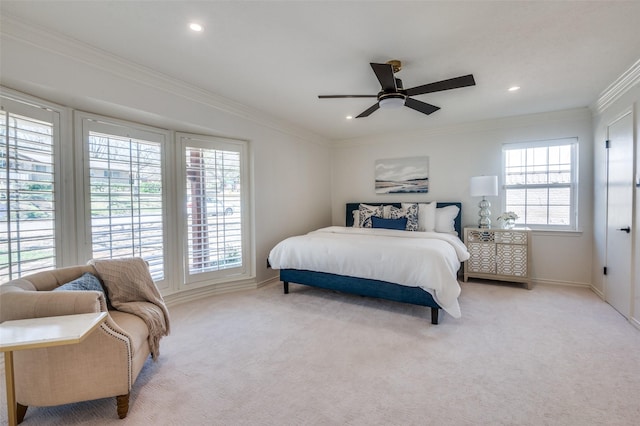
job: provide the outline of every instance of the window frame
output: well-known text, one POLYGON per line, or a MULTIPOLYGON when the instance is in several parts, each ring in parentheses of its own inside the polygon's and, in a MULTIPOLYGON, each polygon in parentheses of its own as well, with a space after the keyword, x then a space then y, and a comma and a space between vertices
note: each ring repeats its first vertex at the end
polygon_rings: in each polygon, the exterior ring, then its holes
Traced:
MULTIPOLYGON (((570 191, 569 217, 570 221, 569 225, 551 224, 534 224, 523 222, 516 222, 533 230, 552 231, 576 231, 578 228, 578 178, 579 174, 578 159, 579 141, 578 137, 565 137, 563 138, 531 141, 525 142, 505 143, 502 147, 502 187, 504 195, 501 202, 502 211, 507 211, 507 190, 512 189, 553 188, 568 187, 570 191), (550 183, 542 184, 507 184, 507 151, 518 150, 543 147, 548 148, 555 146, 570 146, 571 152, 571 182, 568 184, 550 183)), ((525 170, 524 176, 528 176, 525 170)), ((550 204, 546 203, 547 209, 550 204)), ((525 209, 527 205, 525 200, 525 209)))
POLYGON ((252 234, 250 223, 249 201, 250 199, 249 142, 244 140, 202 135, 183 132, 176 132, 177 189, 179 204, 180 237, 182 242, 182 257, 181 278, 182 288, 195 288, 222 282, 245 280, 252 278, 254 274, 253 268, 254 262, 252 256, 252 234), (185 183, 187 178, 186 159, 186 146, 218 150, 230 150, 240 152, 240 217, 242 253, 242 264, 240 268, 234 269, 224 269, 193 274, 189 272, 188 226, 187 221, 188 213, 186 208, 188 196, 185 183))
MULTIPOLYGON (((73 180, 73 162, 71 156, 62 155, 63 152, 71 152, 73 146, 69 132, 71 119, 70 109, 60 105, 0 86, 0 107, 6 112, 20 115, 42 121, 48 121, 52 122, 53 160, 54 227, 54 268, 75 263, 76 257, 76 247, 64 235, 72 234, 75 222, 75 211, 73 207, 73 190, 65 183, 73 180)), ((37 271, 28 271, 20 276, 28 275, 37 271)), ((8 277, 13 280, 19 276, 8 277)))
POLYGON ((166 294, 172 290, 171 284, 174 277, 175 264, 172 260, 176 256, 169 243, 170 237, 175 231, 170 219, 170 206, 176 201, 169 188, 170 177, 172 174, 171 163, 168 158, 171 144, 173 140, 171 131, 127 121, 109 118, 95 114, 79 111, 74 111, 76 152, 76 169, 82 172, 77 174, 76 185, 77 202, 78 232, 77 244, 80 263, 85 263, 93 257, 93 251, 91 221, 90 165, 88 149, 89 131, 96 131, 117 136, 152 141, 161 145, 162 188, 163 242, 163 279, 154 282, 162 293, 166 294))

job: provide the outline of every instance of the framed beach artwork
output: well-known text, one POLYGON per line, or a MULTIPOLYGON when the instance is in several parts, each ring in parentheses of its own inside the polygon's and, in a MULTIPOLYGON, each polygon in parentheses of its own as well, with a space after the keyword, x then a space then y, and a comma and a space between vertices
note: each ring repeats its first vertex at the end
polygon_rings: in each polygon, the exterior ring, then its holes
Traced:
POLYGON ((376 160, 375 165, 375 190, 376 194, 398 193, 427 193, 429 188, 429 157, 414 157, 391 159, 376 160))

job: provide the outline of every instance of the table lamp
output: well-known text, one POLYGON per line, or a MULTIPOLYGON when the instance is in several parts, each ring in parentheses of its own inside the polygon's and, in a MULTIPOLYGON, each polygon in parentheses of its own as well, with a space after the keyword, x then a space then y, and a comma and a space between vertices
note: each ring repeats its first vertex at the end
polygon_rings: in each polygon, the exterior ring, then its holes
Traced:
POLYGON ((482 197, 482 199, 479 203, 479 220, 478 222, 479 228, 491 228, 491 222, 490 217, 491 213, 489 209, 491 205, 489 201, 484 197, 491 196, 498 196, 498 180, 497 176, 477 176, 471 178, 470 185, 470 195, 473 197, 482 197))

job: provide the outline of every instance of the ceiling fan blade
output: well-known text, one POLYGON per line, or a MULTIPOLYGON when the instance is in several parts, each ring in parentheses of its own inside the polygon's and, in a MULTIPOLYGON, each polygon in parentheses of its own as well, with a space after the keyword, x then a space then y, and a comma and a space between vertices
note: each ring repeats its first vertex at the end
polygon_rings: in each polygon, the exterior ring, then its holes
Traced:
POLYGON ((320 95, 317 97, 321 99, 338 98, 375 98, 378 96, 376 95, 320 95))
POLYGON ((407 97, 405 100, 405 106, 406 106, 417 111, 428 115, 440 109, 439 107, 420 101, 407 97))
POLYGON ((409 96, 424 94, 453 89, 475 85, 473 74, 463 76, 449 79, 411 88, 406 90, 406 94, 409 96))
POLYGON ((362 118, 367 117, 372 113, 379 109, 379 105, 380 104, 376 103, 366 110, 357 116, 356 118, 362 118))
POLYGON ((382 87, 382 91, 387 92, 397 92, 396 80, 394 76, 393 69, 392 65, 388 64, 384 64, 370 63, 373 70, 382 87))

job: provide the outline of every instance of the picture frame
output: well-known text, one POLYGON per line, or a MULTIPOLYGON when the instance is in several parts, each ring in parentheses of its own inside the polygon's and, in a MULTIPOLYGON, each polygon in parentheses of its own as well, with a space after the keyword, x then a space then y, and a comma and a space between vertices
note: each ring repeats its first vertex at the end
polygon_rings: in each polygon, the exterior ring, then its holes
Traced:
POLYGON ((429 189, 429 156, 422 156, 420 157, 412 157, 376 160, 375 165, 375 194, 402 193, 428 193, 429 189))

